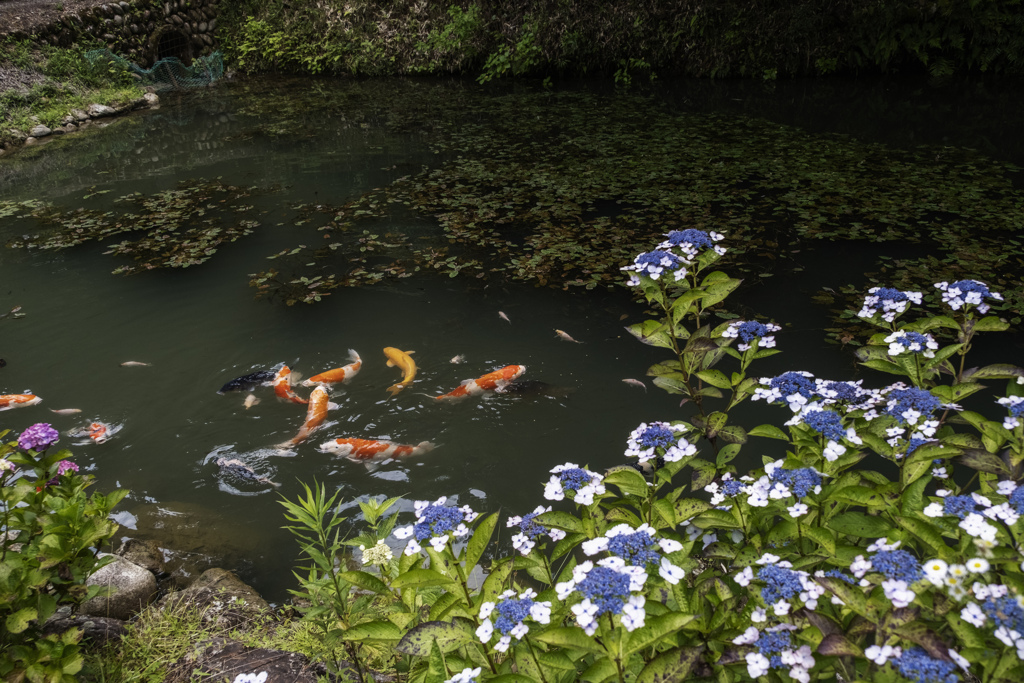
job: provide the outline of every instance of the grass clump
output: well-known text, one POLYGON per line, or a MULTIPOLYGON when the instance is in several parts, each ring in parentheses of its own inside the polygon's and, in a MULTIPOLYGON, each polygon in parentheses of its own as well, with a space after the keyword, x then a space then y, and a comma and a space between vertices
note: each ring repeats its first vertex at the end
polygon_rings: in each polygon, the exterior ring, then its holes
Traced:
POLYGON ((37 44, 22 40, 9 39, 0 43, 0 145, 15 141, 19 138, 11 129, 26 133, 39 123, 51 128, 60 124, 62 119, 73 109, 84 109, 90 104, 97 103, 115 107, 124 105, 139 98, 143 93, 142 89, 136 84, 128 70, 111 62, 91 61, 84 57, 85 49, 69 49, 37 44))

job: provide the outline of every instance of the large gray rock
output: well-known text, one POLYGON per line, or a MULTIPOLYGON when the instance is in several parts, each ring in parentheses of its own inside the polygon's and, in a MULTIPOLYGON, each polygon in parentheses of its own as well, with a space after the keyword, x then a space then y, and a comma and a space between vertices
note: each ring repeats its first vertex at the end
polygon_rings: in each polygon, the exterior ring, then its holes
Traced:
POLYGON ((187 589, 166 595, 157 605, 159 609, 172 609, 178 606, 186 605, 191 608, 201 610, 203 622, 214 626, 219 629, 249 628, 268 618, 273 618, 273 613, 268 603, 252 588, 243 582, 232 572, 218 567, 206 571, 192 584, 187 589))
POLYGON ((86 585, 96 585, 112 588, 110 596, 97 596, 83 603, 80 609, 81 614, 124 620, 128 620, 148 605, 157 592, 157 579, 151 572, 120 557, 115 557, 114 562, 100 569, 87 579, 86 585))
POLYGON ((30 131, 30 135, 37 138, 46 136, 51 134, 52 130, 48 127, 44 125, 40 124, 33 127, 30 131))
POLYGON ((117 112, 112 108, 105 105, 95 103, 89 105, 87 109, 89 116, 96 118, 114 115, 117 112))

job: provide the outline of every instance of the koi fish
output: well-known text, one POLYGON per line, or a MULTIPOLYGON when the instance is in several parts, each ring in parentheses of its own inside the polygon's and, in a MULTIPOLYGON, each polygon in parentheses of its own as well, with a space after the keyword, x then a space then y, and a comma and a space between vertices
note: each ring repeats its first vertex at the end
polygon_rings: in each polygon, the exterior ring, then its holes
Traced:
POLYGON ((398 394, 401 390, 411 385, 418 369, 410 355, 415 351, 410 351, 406 352, 394 347, 384 347, 384 353, 388 359, 387 364, 388 367, 398 367, 403 373, 403 377, 402 381, 391 386, 387 389, 393 397, 398 394))
POLYGON ((459 354, 450 359, 450 364, 461 364, 466 362, 464 354, 459 354))
POLYGON ((260 399, 251 393, 246 396, 243 404, 245 409, 248 409, 260 402, 260 399))
POLYGON ((309 399, 306 418, 304 423, 295 437, 281 446, 291 446, 299 444, 303 441, 322 424, 326 417, 329 407, 328 395, 326 390, 322 386, 317 386, 312 392, 309 399))
POLYGON ((510 365, 477 378, 470 380, 464 380, 460 386, 447 394, 433 397, 437 400, 458 400, 471 395, 480 395, 493 391, 501 391, 525 372, 525 366, 519 365, 510 365))
POLYGON ((355 350, 349 349, 349 357, 352 362, 347 365, 315 375, 302 382, 302 385, 307 387, 321 384, 348 383, 359 371, 362 365, 360 356, 355 350))
POLYGON ((0 411, 3 411, 15 408, 28 406, 37 404, 41 402, 41 398, 31 393, 23 393, 21 394, 12 394, 0 395, 0 411))
POLYGON ((428 452, 436 446, 430 442, 424 441, 414 446, 396 444, 390 441, 382 440, 381 441, 356 438, 340 438, 323 443, 320 447, 321 451, 364 463, 379 462, 389 459, 420 455, 428 452))
POLYGON ((103 443, 109 440, 116 432, 120 430, 120 425, 116 426, 97 421, 91 423, 87 426, 75 428, 67 432, 70 437, 87 437, 97 444, 103 443))
POLYGON ((646 387, 645 383, 639 380, 630 378, 626 378, 621 381, 632 386, 636 386, 643 389, 646 394, 646 387))
POLYGON ((295 394, 291 387, 291 371, 285 364, 274 376, 273 383, 275 394, 279 399, 290 401, 299 404, 306 404, 309 402, 295 394))
POLYGON ((51 409, 51 412, 61 415, 69 415, 81 413, 82 411, 81 409, 73 408, 69 408, 67 409, 51 409))
POLYGON ((234 379, 223 385, 217 393, 222 394, 235 391, 249 391, 259 386, 268 386, 277 378, 277 373, 272 370, 261 370, 234 379))
POLYGON ((256 482, 270 485, 276 488, 280 487, 281 485, 265 477, 260 476, 249 466, 237 459, 229 459, 218 457, 215 462, 222 471, 230 472, 244 479, 251 480, 256 482))
POLYGON ((120 364, 121 366, 126 367, 152 366, 151 363, 135 361, 125 361, 120 364))
POLYGON ((511 322, 509 318, 504 312, 498 310, 498 314, 500 318, 511 324, 511 322))
POLYGON ((563 331, 555 328, 556 336, 563 341, 577 343, 583 343, 571 337, 570 335, 563 331))

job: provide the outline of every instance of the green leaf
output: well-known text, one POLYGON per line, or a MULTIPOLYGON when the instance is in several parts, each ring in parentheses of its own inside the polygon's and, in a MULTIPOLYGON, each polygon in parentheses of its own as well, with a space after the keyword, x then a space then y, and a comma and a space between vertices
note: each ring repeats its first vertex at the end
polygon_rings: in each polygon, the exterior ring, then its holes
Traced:
POLYGON ((955 553, 945 542, 938 528, 927 522, 916 518, 903 515, 897 515, 896 520, 900 527, 908 531, 928 545, 940 558, 948 562, 955 561, 955 553))
POLYGON ((437 644, 442 653, 449 653, 475 640, 475 634, 472 622, 462 617, 457 617, 450 622, 444 621, 430 621, 422 623, 407 632, 394 649, 404 654, 422 657, 428 657, 433 643, 437 644))
POLYGON ((744 444, 748 441, 746 432, 741 426, 735 425, 731 425, 720 428, 718 432, 718 437, 727 444, 736 445, 744 444))
POLYGON ((747 432, 748 436, 755 436, 776 439, 785 441, 789 441, 789 435, 774 425, 768 424, 764 424, 753 428, 747 432))
POLYGON ((1005 476, 1009 474, 1009 470, 1003 461, 999 457, 980 449, 965 449, 957 459, 956 462, 976 470, 1005 476))
POLYGON ((891 525, 883 518, 876 516, 870 516, 859 512, 851 511, 833 517, 826 525, 838 533, 864 538, 878 538, 886 536, 892 529, 891 525))
POLYGON ((645 499, 648 495, 648 485, 646 480, 643 475, 636 470, 630 467, 623 466, 612 470, 604 476, 604 484, 613 484, 625 493, 635 495, 645 499))
POLYGON ((654 346, 671 349, 675 348, 672 336, 664 323, 653 320, 648 320, 643 322, 624 327, 625 329, 643 343, 654 346))
POLYGON ((965 371, 961 377, 964 382, 968 379, 973 381, 980 379, 1014 379, 1018 377, 1024 377, 1024 368, 1017 366, 1006 364, 995 364, 979 368, 965 371))
POLYGON ((701 529, 718 528, 740 528, 740 524, 733 515, 729 511, 714 509, 709 509, 694 520, 694 524, 701 529))
POLYGON ((563 647, 600 654, 605 652, 604 648, 596 642, 594 638, 585 634, 581 629, 574 627, 557 627, 543 631, 534 638, 541 642, 558 647, 563 647))
POLYGON ((862 486, 847 486, 829 494, 827 500, 832 501, 862 505, 866 507, 879 507, 887 504, 885 499, 879 494, 870 488, 862 486))
POLYGON ((663 616, 647 619, 645 626, 632 632, 629 636, 624 646, 624 655, 628 656, 645 648, 654 646, 663 638, 678 631, 681 627, 695 619, 694 615, 685 614, 677 612, 672 612, 663 616))
POLYGON ((694 373, 703 381, 711 385, 721 389, 731 389, 732 384, 728 377, 719 370, 711 369, 694 373))
POLYGON ((402 638, 402 629, 390 621, 374 621, 356 625, 347 629, 342 633, 341 638, 344 641, 397 641, 402 638))
POLYGON ((869 368, 892 374, 901 375, 906 374, 900 366, 890 361, 879 359, 871 359, 860 363, 869 368))
POLYGON ((832 533, 826 529, 812 524, 802 528, 802 533, 816 542, 830 555, 835 555, 836 547, 836 542, 832 533))
POLYGON ((579 680, 588 683, 601 683, 617 676, 618 672, 613 661, 607 657, 595 659, 595 662, 580 675, 579 680))
POLYGON ((637 677, 637 683, 674 683, 686 680, 695 665, 700 661, 705 645, 701 645, 693 647, 679 647, 668 650, 659 654, 647 664, 637 677))
POLYGON ((854 656, 859 657, 863 656, 863 651, 857 645, 850 641, 843 635, 836 633, 825 636, 819 644, 817 649, 818 653, 828 656, 854 656))
POLYGON ((1009 323, 996 316, 987 316, 982 318, 974 323, 974 331, 978 332, 999 331, 1004 331, 1009 329, 1009 323))
POLYGON ((37 612, 35 608, 25 607, 9 615, 6 620, 6 626, 8 631, 13 634, 20 633, 26 630, 29 626, 31 621, 37 619, 37 612))
POLYGON ((350 571, 339 574, 339 578, 346 582, 364 589, 380 594, 390 593, 388 586, 380 579, 373 575, 363 571, 350 571))
POLYGON ((535 519, 536 522, 546 527, 551 527, 563 530, 569 532, 584 533, 584 528, 582 522, 574 516, 566 512, 560 511, 549 511, 538 515, 535 519))
MULTIPOLYGON (((716 459, 716 465, 720 468, 722 468, 737 456, 742 447, 739 443, 729 443, 720 450, 716 459)), ((728 427, 725 429, 733 429, 728 427)), ((724 432, 722 434, 724 437, 724 432)))
POLYGON ((708 502, 703 500, 688 498, 684 498, 675 502, 675 515, 678 523, 684 521, 711 509, 713 506, 708 502))
POLYGON ((440 573, 431 569, 418 568, 400 575, 392 582, 392 586, 397 589, 412 587, 435 586, 442 586, 454 584, 452 580, 440 573))
POLYGON ((473 567, 478 563, 491 539, 493 532, 498 520, 498 513, 492 513, 482 518, 474 530, 467 544, 465 554, 465 565, 467 572, 472 571, 473 567))

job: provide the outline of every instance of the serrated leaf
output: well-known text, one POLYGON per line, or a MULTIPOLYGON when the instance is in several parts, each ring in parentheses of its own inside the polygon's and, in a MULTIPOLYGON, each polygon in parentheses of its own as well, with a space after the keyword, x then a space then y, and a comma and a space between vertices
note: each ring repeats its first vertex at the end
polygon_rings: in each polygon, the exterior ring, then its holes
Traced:
POLYGON ((747 432, 748 436, 755 436, 776 439, 785 441, 789 441, 789 435, 776 426, 769 424, 765 424, 754 427, 747 432))
POLYGON ((353 626, 347 629, 342 633, 341 638, 344 641, 397 641, 402 638, 402 629, 390 621, 374 621, 353 626))
POLYGON ((828 527, 839 533, 864 538, 880 538, 886 536, 892 529, 891 525, 884 519, 880 517, 867 515, 859 512, 851 511, 836 516, 827 522, 828 527))
POLYGON ((435 642, 442 653, 451 652, 475 640, 475 633, 473 625, 469 620, 461 617, 457 617, 451 621, 430 621, 422 623, 409 631, 394 648, 399 652, 410 655, 424 657, 429 655, 432 646, 435 642))
POLYGON ((604 648, 596 642, 593 637, 586 635, 581 629, 574 627, 556 627, 544 631, 535 636, 536 640, 550 645, 601 654, 605 652, 604 648))
POLYGON ((453 584, 453 581, 444 575, 431 569, 422 568, 418 568, 400 575, 392 582, 392 586, 397 589, 414 587, 435 586, 441 586, 453 584))

